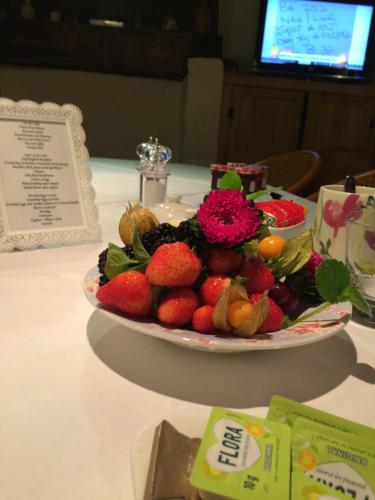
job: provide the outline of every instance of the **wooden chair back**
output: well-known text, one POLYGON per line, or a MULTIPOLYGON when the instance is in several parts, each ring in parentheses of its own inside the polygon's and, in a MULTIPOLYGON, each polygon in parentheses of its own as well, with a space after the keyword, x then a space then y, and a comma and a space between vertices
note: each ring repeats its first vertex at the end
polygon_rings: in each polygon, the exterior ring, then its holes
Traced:
POLYGON ((321 163, 320 156, 317 152, 308 150, 295 150, 297 151, 288 152, 273 156, 257 162, 257 164, 267 165, 271 167, 268 180, 269 184, 276 187, 282 186, 284 190, 294 194, 302 194, 311 186, 317 175, 321 163))

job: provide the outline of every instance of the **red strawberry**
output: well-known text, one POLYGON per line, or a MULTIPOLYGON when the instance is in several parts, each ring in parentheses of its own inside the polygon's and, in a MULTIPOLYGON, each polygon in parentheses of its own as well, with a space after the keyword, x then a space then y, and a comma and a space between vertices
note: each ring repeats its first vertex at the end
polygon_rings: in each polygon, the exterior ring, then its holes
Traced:
POLYGON ((200 303, 206 305, 215 306, 218 300, 222 290, 229 285, 230 281, 230 277, 223 275, 211 275, 204 281, 200 289, 199 293, 200 303))
POLYGON ((275 279, 270 268, 263 262, 255 258, 248 258, 241 267, 239 271, 239 275, 248 278, 249 282, 246 286, 248 293, 260 293, 266 290, 270 290, 275 284, 275 279))
POLYGON ((153 285, 164 286, 188 286, 193 284, 199 276, 201 269, 201 262, 187 244, 182 242, 177 242, 170 244, 164 244, 158 247, 152 256, 145 273, 149 280, 153 285))
POLYGON ((160 321, 171 326, 183 326, 191 320, 195 311, 198 307, 199 303, 197 295, 191 288, 183 287, 175 288, 168 291, 161 300, 157 309, 157 316, 160 321))
POLYGON ((137 271, 128 271, 120 274, 115 277, 106 284, 97 290, 96 297, 99 302, 108 307, 115 309, 124 314, 136 317, 144 317, 151 313, 152 307, 152 289, 149 281, 144 274, 137 271))
POLYGON ((199 333, 212 334, 217 330, 213 322, 212 317, 213 312, 214 308, 210 305, 205 305, 196 309, 193 315, 192 320, 193 329, 199 333))
MULTIPOLYGON (((273 300, 268 297, 269 306, 269 310, 268 314, 266 318, 263 322, 258 329, 256 333, 267 333, 279 330, 281 327, 283 321, 284 315, 283 311, 281 309, 273 300)), ((262 296, 261 292, 250 295, 251 302, 255 303, 259 301, 262 296)))
POLYGON ((236 272, 244 261, 244 257, 242 253, 237 252, 231 249, 218 249, 209 251, 207 255, 207 264, 211 272, 218 274, 232 274, 236 272))

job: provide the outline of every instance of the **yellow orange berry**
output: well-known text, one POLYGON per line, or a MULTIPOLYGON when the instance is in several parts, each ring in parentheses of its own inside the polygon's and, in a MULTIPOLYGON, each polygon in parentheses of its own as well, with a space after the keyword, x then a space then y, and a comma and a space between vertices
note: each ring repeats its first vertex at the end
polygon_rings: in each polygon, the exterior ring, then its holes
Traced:
POLYGON ((258 247, 258 252, 264 259, 268 260, 273 257, 278 257, 280 255, 285 243, 285 239, 281 237, 276 235, 272 235, 265 238, 260 241, 258 247))
POLYGON ((227 319, 229 323, 232 327, 237 328, 249 317, 253 308, 252 304, 245 300, 240 300, 232 303, 228 306, 227 315, 227 319))

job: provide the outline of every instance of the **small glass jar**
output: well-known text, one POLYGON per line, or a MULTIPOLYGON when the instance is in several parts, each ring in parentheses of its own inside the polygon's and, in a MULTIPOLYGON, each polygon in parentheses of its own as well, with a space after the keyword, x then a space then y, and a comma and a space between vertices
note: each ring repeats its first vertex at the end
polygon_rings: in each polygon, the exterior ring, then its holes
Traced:
POLYGON ((227 171, 236 171, 240 177, 243 187, 243 191, 245 195, 250 194, 265 188, 268 180, 269 167, 265 165, 254 165, 243 163, 230 162, 226 164, 213 164, 210 168, 212 176, 211 189, 215 190, 220 188, 220 181, 227 171))

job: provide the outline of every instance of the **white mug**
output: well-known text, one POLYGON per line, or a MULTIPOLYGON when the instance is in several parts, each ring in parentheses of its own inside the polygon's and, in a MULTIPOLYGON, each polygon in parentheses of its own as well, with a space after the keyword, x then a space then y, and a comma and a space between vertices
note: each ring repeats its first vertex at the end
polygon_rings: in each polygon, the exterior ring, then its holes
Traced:
POLYGON ((346 219, 351 212, 358 209, 360 214, 361 207, 369 203, 369 197, 375 197, 375 188, 358 186, 355 193, 344 192, 344 185, 327 185, 321 187, 320 190, 316 208, 314 234, 314 247, 316 251, 324 256, 328 256, 345 262, 346 228, 346 219))

